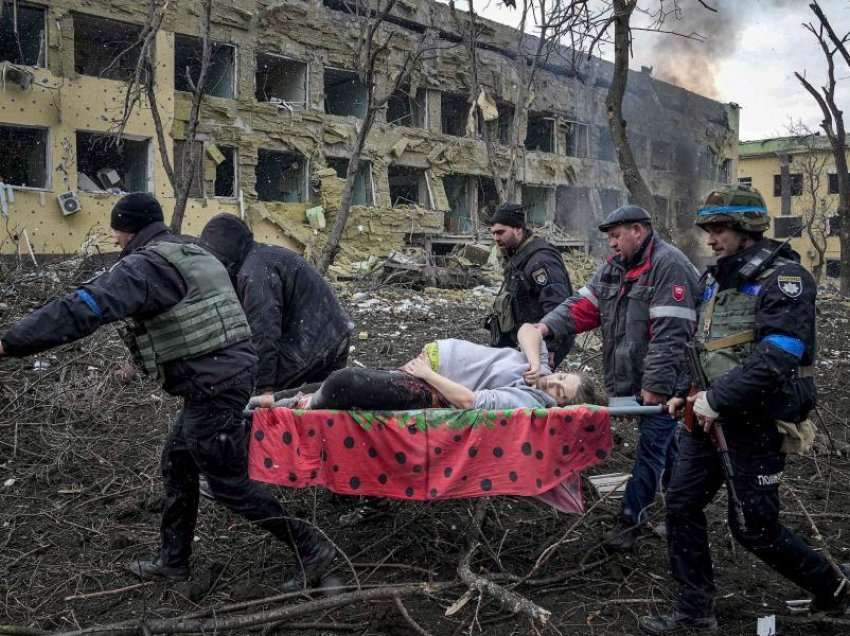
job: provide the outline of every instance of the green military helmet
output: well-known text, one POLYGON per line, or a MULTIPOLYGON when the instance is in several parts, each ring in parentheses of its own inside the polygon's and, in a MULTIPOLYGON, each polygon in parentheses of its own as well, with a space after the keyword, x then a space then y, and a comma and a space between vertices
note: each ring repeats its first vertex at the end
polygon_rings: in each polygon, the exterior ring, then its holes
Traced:
POLYGON ((712 224, 724 224, 741 231, 748 232, 763 233, 769 228, 770 220, 764 199, 758 191, 748 186, 739 184, 722 187, 714 190, 708 194, 702 207, 698 210, 695 225, 702 227, 712 224))

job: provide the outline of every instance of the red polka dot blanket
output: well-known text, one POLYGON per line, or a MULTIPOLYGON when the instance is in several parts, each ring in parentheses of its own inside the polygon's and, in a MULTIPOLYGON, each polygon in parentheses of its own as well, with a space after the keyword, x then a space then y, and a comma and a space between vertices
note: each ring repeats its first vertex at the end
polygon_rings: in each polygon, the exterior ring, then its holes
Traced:
POLYGON ((339 494, 364 495, 415 500, 433 500, 498 495, 536 496, 564 512, 582 511, 579 472, 607 458, 612 444, 608 410, 584 405, 564 408, 493 411, 442 409, 390 412, 270 409, 255 410, 249 456, 249 474, 253 480, 290 487, 321 486, 339 494))

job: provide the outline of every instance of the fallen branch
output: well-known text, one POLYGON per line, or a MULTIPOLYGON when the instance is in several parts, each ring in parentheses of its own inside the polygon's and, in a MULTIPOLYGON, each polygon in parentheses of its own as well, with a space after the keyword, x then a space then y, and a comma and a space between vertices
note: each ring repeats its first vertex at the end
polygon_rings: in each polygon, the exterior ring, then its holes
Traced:
POLYGON ((247 628, 302 616, 318 612, 326 611, 358 602, 428 594, 445 590, 457 585, 454 581, 442 583, 418 583, 395 586, 389 586, 337 595, 303 603, 255 613, 225 618, 190 619, 183 617, 172 619, 153 619, 120 623, 81 629, 75 631, 54 633, 54 636, 80 636, 92 634, 103 636, 134 636, 140 632, 147 634, 210 633, 219 633, 234 630, 243 630, 247 628))
POLYGON ((64 597, 63 601, 67 601, 87 599, 102 597, 125 592, 148 586, 153 584, 152 580, 119 588, 98 591, 93 593, 72 595, 64 597))
POLYGON ((401 615, 414 631, 421 636, 431 636, 431 634, 420 626, 410 615, 399 596, 395 596, 394 600, 396 607, 401 615))
POLYGON ((477 541, 467 553, 459 566, 458 571, 460 577, 469 587, 476 590, 482 595, 486 593, 496 599, 508 610, 513 613, 525 613, 533 620, 538 621, 544 626, 551 618, 551 612, 537 605, 528 599, 493 582, 472 572, 470 565, 471 558, 478 546, 477 541))

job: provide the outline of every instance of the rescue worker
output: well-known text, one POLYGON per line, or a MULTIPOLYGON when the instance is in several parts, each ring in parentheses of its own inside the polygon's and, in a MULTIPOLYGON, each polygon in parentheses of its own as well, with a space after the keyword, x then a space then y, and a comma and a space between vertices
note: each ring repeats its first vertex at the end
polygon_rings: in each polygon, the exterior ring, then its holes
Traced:
MULTIPOLYGON (((502 286, 494 302, 492 313, 484 323, 490 332, 490 345, 496 347, 518 347, 517 333, 520 326, 526 322, 535 323, 573 294, 572 286, 561 255, 557 249, 540 237, 535 237, 526 225, 524 208, 516 203, 506 203, 499 206, 489 221, 491 235, 506 259, 502 286)), ((573 337, 547 338, 551 368, 556 369, 572 346, 573 337)))
POLYGON ((85 337, 106 324, 121 320, 128 320, 127 342, 137 362, 148 375, 162 382, 165 392, 183 397, 184 403, 165 441, 160 462, 164 487, 159 554, 150 560, 131 561, 128 569, 141 579, 186 580, 190 575, 189 563, 198 509, 198 475, 205 475, 218 501, 295 549, 300 565, 296 574, 283 585, 286 590, 294 590, 315 582, 334 559, 334 548, 306 523, 289 519, 285 510, 269 491, 247 477, 248 428, 241 415, 254 386, 256 361, 247 321, 224 268, 212 255, 172 234, 164 223, 160 203, 149 193, 130 193, 117 202, 110 215, 115 243, 122 249, 118 262, 107 272, 81 285, 75 292, 54 299, 9 327, 0 338, 0 356, 27 356, 85 337))
POLYGON ((298 254, 285 248, 255 242, 250 228, 236 216, 224 213, 213 217, 205 226, 200 237, 200 244, 218 258, 227 269, 250 325, 254 345, 259 356, 257 386, 261 395, 324 380, 331 372, 346 366, 353 323, 339 303, 332 289, 317 270, 298 254))
MULTIPOLYGON (((594 274, 590 282, 575 295, 546 315, 538 326, 545 335, 570 336, 600 327, 602 337, 604 380, 609 396, 638 396, 645 405, 665 404, 669 399, 686 391, 679 379, 684 362, 683 347, 691 340, 696 322, 697 270, 678 249, 665 242, 652 230, 650 213, 638 206, 628 205, 612 211, 598 228, 605 233, 613 254, 594 274)), ((631 477, 627 484, 620 516, 604 542, 609 550, 631 550, 645 527, 648 507, 653 503, 662 478, 668 479, 675 454, 674 434, 678 422, 666 413, 641 416, 639 423, 639 438, 631 477)))
MULTIPOLYGON (((682 431, 678 458, 666 497, 668 551, 672 575, 678 589, 671 614, 641 618, 640 631, 657 636, 700 630, 707 633, 719 632, 714 607, 715 588, 704 510, 724 483, 724 473, 710 434, 715 422, 722 423, 734 474, 732 482, 743 513, 743 527, 730 503, 729 525, 735 540, 778 572, 814 595, 814 609, 841 612, 847 604, 847 583, 843 572, 779 522, 779 487, 785 463, 783 428, 792 432, 812 426, 806 420, 817 399, 812 368, 815 358, 815 280, 799 263, 799 256, 789 246, 762 237, 770 223, 763 197, 756 191, 743 186, 732 186, 711 193, 697 214, 696 225, 702 228, 717 260, 700 279, 704 286, 696 335, 698 358, 711 387, 688 398, 697 420, 690 431, 682 431)), ((670 407, 680 409, 685 401, 674 398, 670 407)))

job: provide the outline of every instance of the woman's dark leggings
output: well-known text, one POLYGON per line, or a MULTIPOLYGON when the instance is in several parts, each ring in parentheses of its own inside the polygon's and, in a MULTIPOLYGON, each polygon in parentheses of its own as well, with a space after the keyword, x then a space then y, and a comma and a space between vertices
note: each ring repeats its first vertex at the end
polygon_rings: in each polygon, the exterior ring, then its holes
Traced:
POLYGON ((329 409, 394 410, 417 409, 446 406, 444 399, 425 382, 399 370, 356 368, 345 368, 334 372, 320 385, 306 385, 298 389, 305 393, 314 393, 310 406, 313 409, 329 409))

